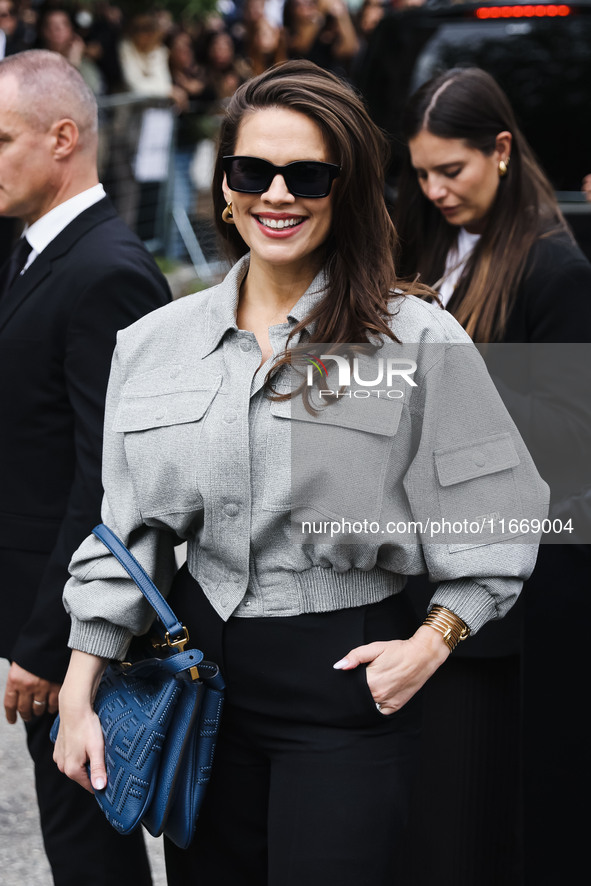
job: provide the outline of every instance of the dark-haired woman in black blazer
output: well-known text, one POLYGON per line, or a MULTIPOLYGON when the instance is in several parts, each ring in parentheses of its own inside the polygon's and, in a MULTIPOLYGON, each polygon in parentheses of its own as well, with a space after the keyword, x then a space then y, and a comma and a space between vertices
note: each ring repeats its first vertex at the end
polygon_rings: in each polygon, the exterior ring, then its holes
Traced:
MULTIPOLYGON (((583 752, 579 714, 581 677, 588 669, 583 647, 572 635, 570 625, 582 614, 591 561, 588 544, 541 544, 537 565, 519 603, 494 635, 484 631, 430 685, 426 693, 425 766, 410 827, 409 844, 437 841, 433 853, 413 854, 413 884, 485 886, 557 882, 580 868, 584 842, 577 810, 577 775, 583 752), (432 774, 443 767, 456 789, 443 819, 437 813, 442 786, 432 774), (437 754, 429 738, 436 723, 438 732, 437 754), (441 745, 441 722, 448 723, 446 746, 441 745)), ((438 291, 442 302, 478 343, 591 343, 591 265, 577 246, 560 211, 551 186, 518 127, 508 100, 490 75, 474 69, 452 69, 423 85, 408 101, 405 124, 409 153, 400 181, 396 211, 403 275, 417 275, 438 291)), ((589 424, 571 389, 536 396, 526 380, 514 374, 499 385, 505 401, 546 479, 543 460, 550 471, 571 461, 580 465, 589 446, 589 424)), ((579 471, 557 470, 552 502, 580 492, 589 480, 579 471)))

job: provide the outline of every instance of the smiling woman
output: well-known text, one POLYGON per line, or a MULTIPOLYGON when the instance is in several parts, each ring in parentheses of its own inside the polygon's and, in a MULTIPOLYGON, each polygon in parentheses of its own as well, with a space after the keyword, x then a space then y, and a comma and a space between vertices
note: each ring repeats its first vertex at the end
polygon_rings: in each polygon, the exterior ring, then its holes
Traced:
MULTIPOLYGON (((326 193, 328 181, 320 190, 320 196, 297 196, 293 193, 294 181, 293 172, 275 173, 274 167, 257 188, 258 193, 244 192, 244 161, 239 179, 240 187, 236 187, 235 163, 229 174, 234 190, 228 182, 228 161, 224 160, 225 176, 222 188, 226 201, 232 205, 232 217, 237 230, 250 250, 250 272, 251 280, 266 266, 272 266, 275 277, 280 273, 289 287, 294 273, 313 279, 324 262, 323 248, 331 229, 332 207, 330 194, 326 193)), ((266 159, 272 158, 281 167, 301 163, 326 163, 330 159, 323 135, 318 126, 305 115, 285 108, 268 108, 246 118, 240 128, 235 149, 238 155, 266 159)), ((301 186, 295 190, 311 190, 301 186)))
MULTIPOLYGON (((212 192, 218 228, 235 264, 221 285, 178 301, 121 333, 113 362, 105 429, 105 523, 111 523, 174 603, 198 645, 221 666, 228 691, 212 774, 193 843, 186 851, 166 842, 168 883, 174 886, 201 880, 221 886, 360 886, 389 886, 395 874, 416 754, 419 713, 417 693, 460 639, 508 609, 534 564, 536 545, 488 544, 451 557, 446 544, 423 544, 417 516, 453 509, 507 510, 517 483, 538 516, 544 514, 547 493, 471 342, 452 317, 412 295, 425 289, 398 281, 394 266, 396 235, 384 201, 385 142, 357 94, 338 78, 305 60, 277 66, 242 85, 230 100, 221 130, 212 192), (315 424, 288 382, 293 354, 334 363, 334 346, 370 351, 361 371, 352 375, 367 397, 351 398, 363 411, 353 417, 343 402, 330 403, 315 424), (291 504, 300 492, 311 510, 348 516, 337 544, 293 528, 291 504), (438 583, 425 624, 413 622, 399 592, 410 574, 424 570, 438 583), (382 505, 408 535, 352 537, 350 526, 378 525, 371 517, 382 505), (404 341, 416 382, 400 385, 400 371, 376 372, 375 348, 399 365, 404 341), (187 565, 175 574, 173 545, 179 538, 187 542, 187 565), (396 387, 396 399, 378 396, 384 374, 396 387)), ((104 785, 103 743, 90 701, 105 658, 124 655, 131 635, 147 630, 148 618, 135 592, 91 535, 75 553, 65 599, 72 616, 72 663, 60 697, 61 726, 55 753, 60 767, 87 788, 104 785)))

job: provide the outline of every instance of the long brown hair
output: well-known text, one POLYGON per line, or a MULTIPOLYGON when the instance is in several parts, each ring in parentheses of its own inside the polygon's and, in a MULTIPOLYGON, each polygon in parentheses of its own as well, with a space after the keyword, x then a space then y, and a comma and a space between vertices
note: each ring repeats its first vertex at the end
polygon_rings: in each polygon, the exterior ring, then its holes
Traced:
MULTIPOLYGON (((241 86, 230 100, 221 129, 213 181, 213 197, 216 225, 230 258, 235 261, 249 250, 235 226, 223 224, 221 217, 225 204, 222 192, 222 156, 234 153, 241 121, 247 113, 282 106, 306 115, 321 129, 331 154, 331 160, 343 168, 333 187, 333 223, 325 249, 325 268, 328 280, 326 293, 309 315, 290 332, 289 341, 313 322, 316 328, 308 342, 329 343, 366 343, 375 335, 398 340, 390 328, 389 302, 393 288, 415 292, 421 288, 397 281, 394 263, 397 236, 384 201, 384 169, 387 156, 387 140, 371 120, 361 98, 339 78, 306 60, 296 60, 277 65, 241 86)), ((287 352, 276 363, 274 369, 290 360, 287 352)))
MULTIPOLYGON (((410 140, 424 130, 441 138, 460 139, 488 156, 495 150, 496 136, 505 129, 512 134, 511 158, 506 176, 501 180, 482 235, 465 266, 453 296, 453 314, 476 342, 487 342, 501 339, 521 280, 525 272, 528 254, 537 238, 569 229, 558 206, 551 186, 518 126, 508 98, 490 75, 479 68, 454 68, 427 82, 412 95, 406 107, 404 126, 406 139, 410 140)), ((443 275, 448 250, 456 242, 457 228, 449 224, 421 190, 408 156, 400 177, 395 217, 401 244, 402 268, 405 273, 420 273, 422 279, 431 285, 443 275)))

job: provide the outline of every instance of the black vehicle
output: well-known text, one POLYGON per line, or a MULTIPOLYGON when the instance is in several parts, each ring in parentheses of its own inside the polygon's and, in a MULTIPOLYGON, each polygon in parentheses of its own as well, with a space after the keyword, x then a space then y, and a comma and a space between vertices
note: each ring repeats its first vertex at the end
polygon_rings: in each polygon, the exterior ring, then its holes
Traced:
POLYGON ((389 133, 392 141, 392 159, 388 181, 393 199, 403 148, 400 125, 402 110, 407 97, 424 81, 450 67, 476 65, 492 74, 509 97, 521 127, 556 190, 559 203, 586 254, 591 258, 591 203, 586 202, 581 189, 582 178, 591 171, 591 0, 571 4, 511 2, 451 3, 447 0, 428 1, 423 7, 387 14, 375 31, 356 76, 356 84, 367 99, 374 120, 389 133))

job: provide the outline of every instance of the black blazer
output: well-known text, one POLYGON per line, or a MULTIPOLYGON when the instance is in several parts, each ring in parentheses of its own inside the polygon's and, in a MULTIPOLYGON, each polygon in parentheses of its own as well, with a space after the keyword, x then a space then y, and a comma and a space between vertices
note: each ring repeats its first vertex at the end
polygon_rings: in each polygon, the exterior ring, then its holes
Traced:
MULTIPOLYGON (((591 265, 580 249, 565 232, 538 239, 530 251, 525 272, 509 316, 503 343, 591 343, 591 265)), ((513 654, 522 648, 523 610, 528 600, 528 619, 551 623, 547 613, 554 607, 558 613, 565 598, 565 586, 576 596, 587 586, 591 559, 591 548, 587 546, 541 544, 534 571, 517 603, 502 621, 485 625, 473 639, 457 647, 454 657, 483 657, 513 654)), ((534 409, 523 409, 528 393, 526 384, 522 392, 511 390, 499 382, 499 390, 507 407, 529 447, 541 473, 553 484, 538 460, 532 441, 555 437, 554 451, 567 457, 565 438, 574 446, 588 446, 588 426, 584 436, 568 424, 572 419, 572 412, 564 407, 565 394, 536 403, 534 409), (532 432, 528 436, 528 423, 532 432)), ((408 581, 407 592, 421 618, 434 590, 421 575, 408 581)))
POLYGON ((50 243, 0 301, 0 588, 4 629, 0 633, 0 653, 42 678, 61 682, 70 656, 67 644, 69 621, 61 600, 71 554, 100 519, 102 426, 105 393, 117 331, 171 299, 168 283, 139 239, 120 220, 107 197, 82 213, 50 243))
POLYGON ((525 272, 509 317, 503 342, 560 342, 564 343, 581 342, 591 342, 591 264, 581 250, 565 232, 539 238, 530 251, 525 272))

